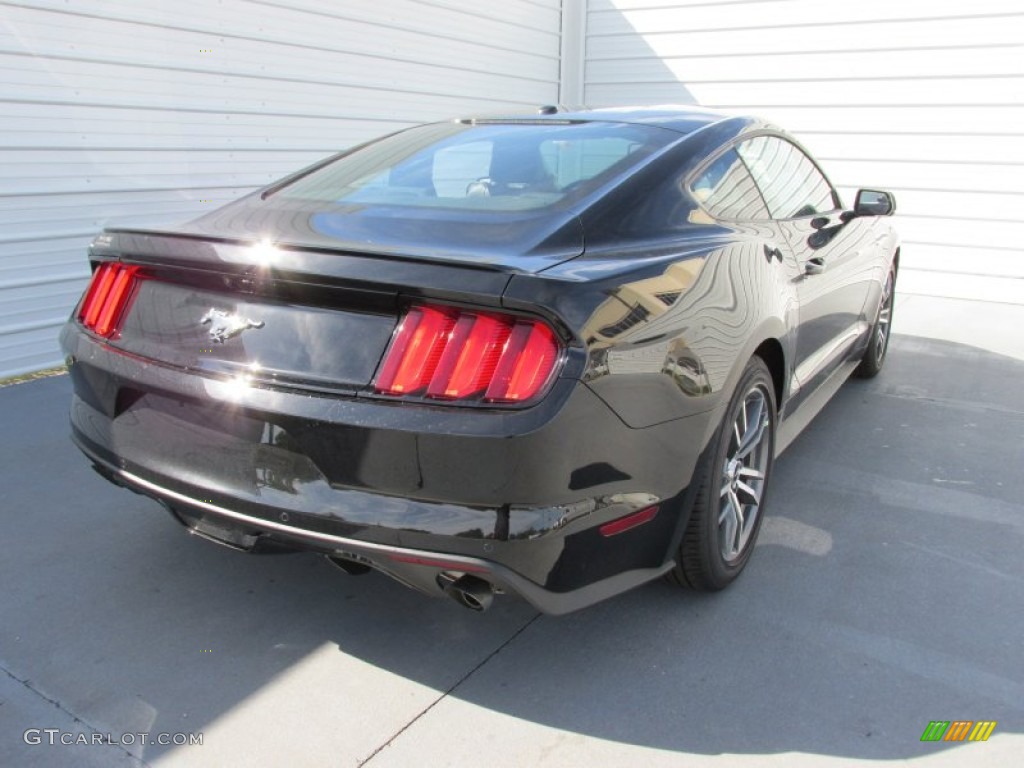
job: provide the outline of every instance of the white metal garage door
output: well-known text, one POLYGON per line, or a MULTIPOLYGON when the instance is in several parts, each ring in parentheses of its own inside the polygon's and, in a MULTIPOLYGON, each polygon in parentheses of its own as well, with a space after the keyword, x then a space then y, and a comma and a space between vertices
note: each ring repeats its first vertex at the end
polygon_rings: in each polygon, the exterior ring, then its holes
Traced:
POLYGON ((219 0, 151 0, 131 3, 120 0, 27 0, 0 3, 0 377, 59 363, 56 335, 86 279, 85 245, 109 221, 139 221, 158 214, 187 219, 345 146, 413 123, 467 113, 529 108, 558 101, 560 0, 504 0, 484 6, 474 0, 219 0))
POLYGON ((1024 303, 1024 5, 1018 0, 860 0, 849 3, 814 0, 588 0, 583 95, 589 106, 685 102, 766 116, 792 131, 820 158, 849 205, 855 188, 874 185, 895 190, 900 210, 898 225, 904 239, 901 291, 1024 303))

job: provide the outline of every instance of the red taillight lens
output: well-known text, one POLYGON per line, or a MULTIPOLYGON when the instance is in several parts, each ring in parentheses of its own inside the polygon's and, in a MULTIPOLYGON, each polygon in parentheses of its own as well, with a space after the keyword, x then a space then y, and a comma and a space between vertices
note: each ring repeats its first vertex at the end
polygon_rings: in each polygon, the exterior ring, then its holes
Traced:
POLYGON ((108 295, 114 279, 116 265, 107 263, 99 266, 94 274, 81 306, 78 319, 89 328, 94 328, 102 307, 108 295))
POLYGON ((457 399, 469 397, 485 390, 491 382, 513 326, 494 316, 465 313, 460 315, 451 333, 437 368, 427 390, 428 397, 447 399, 457 399))
POLYGON ((455 321, 455 313, 431 307, 414 307, 405 316, 386 356, 377 384, 378 391, 396 395, 417 393, 429 384, 455 321))
POLYGON ((104 263, 96 271, 80 306, 77 318, 85 327, 104 337, 114 337, 131 301, 139 275, 139 267, 113 263, 104 263))
POLYGON ((520 403, 535 397, 549 382, 559 358, 559 345, 553 331, 540 321, 506 315, 421 305, 409 309, 399 326, 386 354, 375 384, 377 393, 400 396, 419 396, 442 400, 476 399, 494 403, 520 403))
POLYGON ((486 400, 498 402, 520 402, 533 396, 545 383, 557 359, 558 347, 553 332, 544 324, 520 322, 514 327, 492 380, 485 395, 486 400))

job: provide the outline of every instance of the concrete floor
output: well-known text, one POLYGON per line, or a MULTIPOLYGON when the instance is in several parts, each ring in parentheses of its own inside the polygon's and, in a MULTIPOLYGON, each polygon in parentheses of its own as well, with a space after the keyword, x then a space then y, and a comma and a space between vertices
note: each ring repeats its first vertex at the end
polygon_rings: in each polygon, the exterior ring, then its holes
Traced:
POLYGON ((483 616, 418 595, 380 576, 346 577, 315 556, 245 557, 188 536, 150 501, 115 488, 96 476, 66 438, 67 377, 47 379, 0 389, 0 500, 3 541, 0 582, 0 766, 483 765, 834 765, 870 761, 1017 766, 1024 751, 1024 411, 1024 307, 913 296, 900 299, 889 363, 879 379, 849 382, 778 462, 765 527, 747 574, 731 589, 714 597, 683 593, 660 581, 566 618, 539 617, 524 604, 502 598, 483 616), (75 745, 26 745, 23 733, 51 727, 70 734, 203 733, 203 746, 75 745), (919 738, 930 720, 998 720, 988 743, 922 743, 919 738))

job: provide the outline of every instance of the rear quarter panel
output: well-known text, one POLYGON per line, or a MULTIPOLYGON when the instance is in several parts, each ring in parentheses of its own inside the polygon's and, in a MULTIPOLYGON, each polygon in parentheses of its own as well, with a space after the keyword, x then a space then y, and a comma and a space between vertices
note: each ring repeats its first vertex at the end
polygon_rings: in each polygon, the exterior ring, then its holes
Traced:
POLYGON ((762 237, 769 233, 731 230, 709 240, 638 244, 604 255, 592 252, 541 277, 514 276, 503 299, 510 305, 544 302, 569 322, 588 353, 582 379, 630 427, 641 428, 710 411, 727 401, 745 363, 765 339, 778 339, 785 353, 791 348, 796 317, 796 300, 792 284, 777 262, 765 256, 762 237))

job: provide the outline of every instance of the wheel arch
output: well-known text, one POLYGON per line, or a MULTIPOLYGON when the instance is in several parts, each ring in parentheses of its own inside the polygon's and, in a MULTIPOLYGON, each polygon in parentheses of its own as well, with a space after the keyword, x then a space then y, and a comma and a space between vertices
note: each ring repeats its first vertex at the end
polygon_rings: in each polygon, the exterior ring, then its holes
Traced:
POLYGON ((760 357, 764 362, 770 372, 773 382, 776 401, 776 408, 780 410, 785 392, 785 354, 782 344, 777 338, 770 337, 761 342, 754 352, 754 356, 760 357))
POLYGON ((787 333, 787 327, 782 317, 770 315, 763 319, 755 332, 750 335, 747 343, 741 348, 733 359, 729 375, 721 389, 724 401, 731 397, 748 362, 754 357, 761 358, 770 371, 773 381, 777 412, 782 413, 783 405, 789 394, 787 366, 791 352, 792 334, 787 333))

